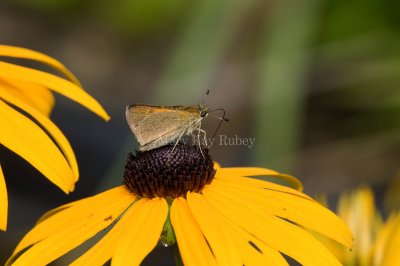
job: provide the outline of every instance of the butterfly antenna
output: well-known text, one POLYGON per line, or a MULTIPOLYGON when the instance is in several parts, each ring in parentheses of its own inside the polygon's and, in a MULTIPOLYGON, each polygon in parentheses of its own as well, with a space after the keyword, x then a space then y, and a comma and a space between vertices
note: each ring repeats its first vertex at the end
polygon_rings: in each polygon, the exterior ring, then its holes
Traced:
POLYGON ((208 88, 207 90, 203 97, 202 101, 202 105, 204 106, 206 97, 208 96, 210 91, 209 90, 208 88))
POLYGON ((226 112, 225 111, 223 108, 218 108, 220 109, 216 109, 209 111, 209 115, 212 112, 218 111, 222 111, 223 113, 222 117, 220 117, 213 115, 212 116, 216 118, 220 119, 220 122, 218 126, 211 139, 213 139, 217 133, 219 129, 222 124, 222 122, 229 122, 229 119, 225 117, 226 112))

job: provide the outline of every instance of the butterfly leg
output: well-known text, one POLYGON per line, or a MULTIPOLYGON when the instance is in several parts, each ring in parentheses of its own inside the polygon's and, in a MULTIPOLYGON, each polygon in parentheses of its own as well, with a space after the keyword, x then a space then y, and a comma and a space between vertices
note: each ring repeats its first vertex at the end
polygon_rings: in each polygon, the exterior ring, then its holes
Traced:
POLYGON ((177 139, 177 140, 174 145, 173 148, 169 153, 171 155, 179 142, 181 138, 182 138, 186 131, 185 127, 182 131, 182 132, 177 139))
POLYGON ((201 122, 200 122, 196 129, 198 132, 197 136, 198 138, 199 143, 201 143, 200 140, 201 134, 203 134, 202 140, 204 144, 204 146, 208 147, 207 139, 207 135, 205 130, 201 129, 201 122))
POLYGON ((207 134, 206 136, 206 131, 200 128, 199 130, 201 135, 202 132, 203 136, 203 143, 205 143, 205 146, 208 147, 207 136, 206 138, 207 134))
POLYGON ((204 141, 206 148, 208 145, 207 146, 206 132, 202 129, 201 128, 201 121, 196 128, 196 129, 198 133, 197 132, 197 137, 199 148, 203 158, 205 158, 204 154, 202 150, 202 146, 200 140, 200 136, 203 132, 204 139, 203 137, 203 143, 204 141))

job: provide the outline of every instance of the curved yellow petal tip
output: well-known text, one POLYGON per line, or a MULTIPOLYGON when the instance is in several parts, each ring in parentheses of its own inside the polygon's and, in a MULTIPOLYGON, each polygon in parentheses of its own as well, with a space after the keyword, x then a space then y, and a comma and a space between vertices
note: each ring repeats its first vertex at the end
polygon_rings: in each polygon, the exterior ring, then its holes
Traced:
POLYGON ((112 118, 105 112, 104 117, 103 115, 103 119, 107 122, 112 118))
POLYGON ((221 166, 218 162, 214 161, 214 169, 216 169, 216 170, 221 168, 221 166))
POLYGON ((4 128, 7 130, 0 130, 0 137, 2 145, 17 154, 23 158, 45 176, 50 181, 67 193, 74 188, 74 184, 77 178, 63 154, 48 135, 34 122, 1 100, 0 101, 0 128, 4 128))
POLYGON ((270 169, 258 167, 230 167, 226 168, 221 168, 220 171, 221 174, 226 175, 238 176, 254 178, 255 179, 259 179, 263 181, 271 182, 281 184, 281 183, 275 181, 282 181, 288 185, 284 184, 281 185, 289 186, 294 189, 299 191, 303 191, 303 185, 301 181, 295 177, 290 175, 280 173, 270 169))
POLYGON ((0 56, 7 57, 22 58, 37 61, 48 65, 61 72, 67 79, 56 76, 49 73, 13 64, 2 62, 0 67, 2 76, 7 77, 21 81, 21 80, 29 83, 38 84, 62 94, 65 96, 74 100, 86 107, 107 121, 111 118, 102 107, 95 99, 82 89, 82 87, 78 79, 74 76, 70 70, 65 67, 62 63, 55 59, 42 53, 32 50, 20 47, 0 45, 0 56))
POLYGON ((68 194, 74 191, 75 189, 75 182, 73 182, 70 186, 68 191, 65 193, 68 194))
POLYGON ((70 70, 59 61, 47 55, 40 52, 22 47, 13 46, 7 45, 0 45, 0 56, 20 58, 37 61, 48 65, 56 69, 62 73, 66 77, 74 83, 81 87, 80 82, 70 70))
POLYGON ((98 108, 97 106, 96 110, 92 110, 93 112, 99 116, 104 120, 107 122, 108 122, 111 118, 105 110, 100 104, 99 102, 98 104, 98 108))

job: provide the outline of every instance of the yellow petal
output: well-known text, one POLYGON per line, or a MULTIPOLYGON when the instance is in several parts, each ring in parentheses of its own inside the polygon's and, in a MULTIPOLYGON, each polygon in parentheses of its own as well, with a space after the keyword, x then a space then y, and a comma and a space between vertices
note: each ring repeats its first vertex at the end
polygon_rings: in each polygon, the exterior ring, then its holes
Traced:
POLYGON ((225 171, 221 171, 226 168, 221 168, 219 171, 218 169, 214 178, 217 179, 225 180, 234 183, 241 184, 247 186, 252 186, 270 190, 279 191, 290 194, 296 195, 304 198, 311 199, 311 197, 310 197, 305 194, 300 192, 300 191, 281 185, 266 181, 259 180, 254 178, 246 177, 235 174, 235 172, 227 173, 225 171))
POLYGON ((226 175, 245 176, 249 176, 276 175, 280 173, 270 169, 255 167, 224 167, 219 170, 222 174, 226 175))
POLYGON ((58 148, 44 131, 32 121, 0 100, 0 128, 3 128, 0 132, 0 143, 26 160, 52 182, 60 188, 66 193, 74 190, 75 177, 65 158, 58 148))
POLYGON ((4 88, 0 85, 0 94, 3 99, 9 103, 19 108, 33 117, 36 121, 40 123, 58 145, 63 152, 73 172, 75 178, 74 179, 75 183, 78 179, 79 175, 78 167, 74 153, 67 139, 54 123, 39 111, 21 101, 17 98, 12 95, 4 88))
POLYGON ((303 186, 301 182, 296 178, 292 176, 280 173, 269 169, 254 167, 234 167, 230 168, 222 168, 217 170, 219 171, 221 175, 226 176, 239 176, 243 177, 260 176, 267 176, 270 178, 276 178, 277 180, 281 180, 286 182, 290 184, 293 188, 299 191, 303 191, 303 186))
POLYGON ((7 89, 9 93, 16 97, 25 103, 33 107, 43 114, 49 117, 55 102, 54 96, 52 92, 48 89, 40 85, 28 82, 24 82, 17 80, 8 80, 0 78, 0 86, 1 86, 7 89))
POLYGON ((243 259, 244 266, 245 265, 288 265, 287 261, 283 257, 279 252, 273 249, 236 225, 228 220, 224 227, 227 229, 234 240, 239 247, 240 253, 243 259))
POLYGON ((379 258, 376 259, 374 257, 375 264, 373 265, 386 266, 395 266, 400 265, 400 254, 399 250, 400 242, 400 213, 393 213, 389 216, 388 220, 382 229, 378 237, 377 246, 378 250, 376 250, 375 256, 379 258))
POLYGON ((160 237, 168 212, 168 206, 165 200, 160 198, 155 198, 151 200, 142 199, 134 204, 131 208, 135 208, 135 214, 130 217, 129 226, 125 227, 125 232, 116 244, 114 255, 111 262, 111 265, 124 266, 124 265, 128 266, 139 265, 142 261, 155 247, 160 237))
POLYGON ((86 252, 71 264, 69 266, 88 265, 103 265, 114 255, 116 245, 126 232, 126 228, 131 227, 132 223, 136 222, 136 214, 137 206, 135 207, 131 207, 125 212, 117 223, 102 239, 86 252))
MULTIPOLYGON (((120 201, 127 204, 133 202, 135 198, 126 188, 125 186, 120 186, 96 195, 61 206, 42 215, 47 218, 40 218, 41 222, 36 225, 32 230, 25 235, 16 248, 13 254, 14 255, 25 248, 57 233, 64 228, 68 228, 73 225, 80 222, 84 219, 88 219, 107 206, 111 205, 115 202, 120 201)), ((111 220, 115 220, 116 217, 111 217, 111 220)))
POLYGON ((67 204, 66 204, 51 210, 47 212, 39 218, 36 222, 36 224, 38 224, 51 217, 63 210, 64 210, 75 204, 77 202, 72 202, 67 204))
POLYGON ((6 231, 7 227, 8 205, 8 201, 7 190, 5 181, 1 166, 0 164, 0 230, 6 231))
POLYGON ((20 47, 11 46, 5 45, 0 45, 0 56, 4 56, 18 58, 28 59, 38 61, 42 63, 46 64, 58 70, 66 76, 66 77, 79 86, 81 86, 77 78, 61 63, 57 60, 42 53, 28 49, 20 47))
POLYGON ((211 192, 205 195, 207 201, 216 209, 232 222, 254 236, 267 245, 291 257, 303 265, 341 265, 339 261, 333 256, 328 249, 303 229, 296 225, 271 215, 266 214, 254 206, 247 206, 239 200, 235 202, 224 198, 216 196, 211 192))
POLYGON ((212 184, 202 191, 204 195, 211 193, 219 197, 223 197, 233 202, 240 201, 247 206, 251 205, 269 214, 284 218, 315 231, 350 247, 352 244, 352 233, 343 221, 335 214, 314 200, 308 199, 290 194, 237 184, 230 182, 219 180, 214 180, 212 184))
POLYGON ((51 74, 45 72, 32 69, 16 65, 3 62, 0 61, 0 75, 7 78, 16 79, 41 85, 52 90, 61 94, 79 103, 95 113, 107 121, 110 118, 98 102, 78 86, 75 84, 66 80, 51 74))
POLYGON ((186 201, 184 198, 176 198, 173 202, 171 209, 170 217, 176 237, 181 257, 185 265, 202 265, 206 266, 213 265, 217 265, 216 261, 203 235, 199 226, 191 213, 186 201))
POLYGON ((395 222, 394 217, 392 214, 388 219, 385 224, 381 229, 378 234, 376 240, 374 244, 373 251, 374 256, 373 257, 373 265, 380 266, 382 265, 382 263, 385 253, 385 249, 389 239, 391 238, 392 231, 395 226, 395 222))
POLYGON ((240 255, 238 247, 229 234, 229 232, 225 229, 224 224, 226 223, 225 218, 208 203, 201 194, 188 192, 187 197, 187 202, 192 214, 197 222, 208 242, 219 265, 243 265, 243 260, 240 255))
POLYGON ((57 231, 51 230, 53 234, 48 234, 48 236, 35 244, 24 252, 13 262, 12 262, 17 256, 17 252, 9 259, 8 263, 14 266, 21 265, 46 265, 58 258, 87 240, 114 222, 128 207, 132 202, 132 196, 119 188, 108 193, 104 193, 101 197, 93 196, 90 200, 81 202, 78 204, 58 213, 44 221, 35 227, 25 238, 25 242, 30 242, 26 238, 33 238, 35 231, 42 231, 49 227, 52 229, 57 228, 57 231), (67 223, 63 220, 59 221, 60 216, 64 216, 69 209, 75 209, 75 213, 68 213, 73 217, 66 217, 67 223))
POLYGON ((373 193, 371 189, 366 187, 362 187, 350 193, 346 193, 341 196, 338 205, 338 215, 343 218, 353 232, 356 239, 354 249, 352 252, 345 250, 342 251, 344 257, 344 261, 350 263, 357 263, 361 265, 369 265, 371 260, 372 252, 372 246, 375 238, 377 227, 377 212, 375 208, 375 202, 373 193))

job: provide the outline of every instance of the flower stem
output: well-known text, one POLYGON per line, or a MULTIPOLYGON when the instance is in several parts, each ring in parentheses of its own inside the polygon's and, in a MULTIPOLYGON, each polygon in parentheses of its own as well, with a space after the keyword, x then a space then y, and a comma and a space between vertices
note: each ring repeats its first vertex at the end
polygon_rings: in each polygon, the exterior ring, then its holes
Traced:
POLYGON ((171 223, 170 217, 170 213, 172 201, 167 199, 168 205, 168 213, 166 221, 165 221, 163 229, 160 238, 161 243, 166 247, 172 246, 176 264, 178 266, 182 266, 184 265, 182 260, 176 240, 175 234, 171 223))
POLYGON ((175 234, 171 223, 170 216, 170 212, 171 206, 172 205, 168 204, 168 213, 167 218, 164 224, 160 238, 161 243, 166 247, 174 245, 176 242, 175 234))

